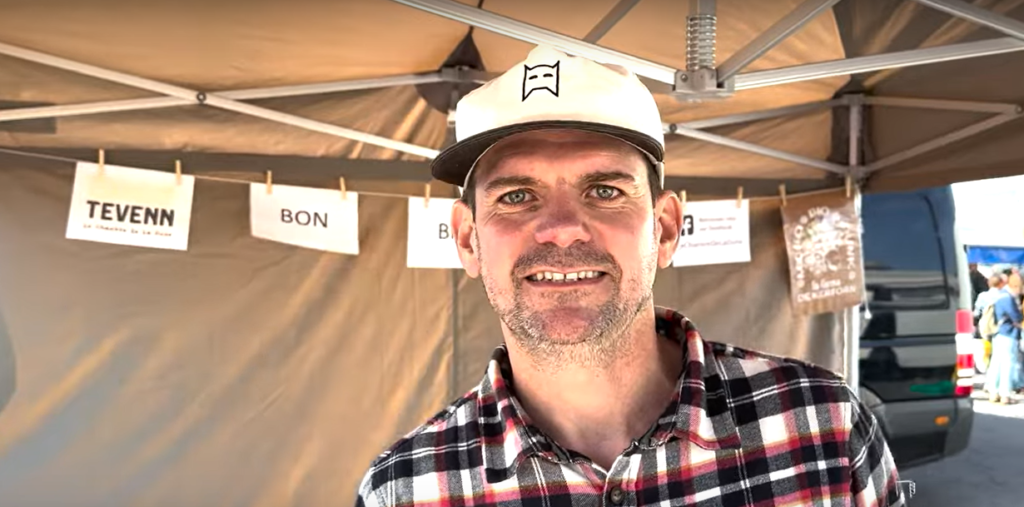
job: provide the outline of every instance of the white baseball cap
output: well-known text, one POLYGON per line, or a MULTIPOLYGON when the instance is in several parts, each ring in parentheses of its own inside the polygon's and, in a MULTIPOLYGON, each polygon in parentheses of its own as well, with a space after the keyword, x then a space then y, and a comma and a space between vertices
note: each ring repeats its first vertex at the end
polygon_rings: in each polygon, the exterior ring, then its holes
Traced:
POLYGON ((581 57, 571 56, 546 46, 539 46, 530 52, 526 60, 465 96, 458 102, 455 113, 456 143, 444 150, 431 162, 432 177, 450 184, 465 187, 473 168, 481 156, 497 142, 514 134, 545 129, 576 129, 609 135, 635 146, 648 158, 655 168, 662 187, 664 178, 664 132, 659 110, 651 93, 632 72, 620 66, 598 63, 581 57))

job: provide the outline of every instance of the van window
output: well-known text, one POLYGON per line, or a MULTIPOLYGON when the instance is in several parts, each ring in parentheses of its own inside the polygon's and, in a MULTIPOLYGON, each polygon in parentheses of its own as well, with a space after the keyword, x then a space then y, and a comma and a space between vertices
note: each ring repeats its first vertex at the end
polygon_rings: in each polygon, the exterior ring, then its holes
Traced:
POLYGON ((952 237, 951 231, 946 235, 939 224, 953 228, 952 220, 946 220, 946 213, 937 213, 936 204, 927 192, 909 192, 886 194, 870 194, 863 196, 862 204, 863 244, 865 271, 870 309, 874 312, 882 310, 932 310, 949 308, 951 302, 945 266, 950 260, 945 258, 943 239, 952 237))

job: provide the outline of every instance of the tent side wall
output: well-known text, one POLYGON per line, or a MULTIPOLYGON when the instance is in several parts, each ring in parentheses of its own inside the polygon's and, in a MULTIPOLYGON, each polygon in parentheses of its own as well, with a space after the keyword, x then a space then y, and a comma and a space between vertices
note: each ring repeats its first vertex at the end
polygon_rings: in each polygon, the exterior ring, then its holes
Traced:
MULTIPOLYGON (((245 185, 197 181, 189 252, 173 252, 67 240, 64 235, 74 170, 66 163, 0 156, 0 346, 0 497, 38 505, 334 505, 352 497, 359 478, 374 455, 477 382, 501 333, 480 283, 457 271, 405 269, 407 210, 401 199, 365 196, 359 200, 361 255, 342 256, 253 239, 248 228, 248 193, 245 185)), ((789 314, 784 247, 777 203, 757 200, 752 205, 753 263, 663 270, 656 284, 656 302, 690 312, 709 338, 809 359, 838 370, 842 362, 836 342, 809 331, 835 328, 827 316, 809 322, 789 314)), ((391 182, 390 189, 415 195, 423 184, 391 182)))

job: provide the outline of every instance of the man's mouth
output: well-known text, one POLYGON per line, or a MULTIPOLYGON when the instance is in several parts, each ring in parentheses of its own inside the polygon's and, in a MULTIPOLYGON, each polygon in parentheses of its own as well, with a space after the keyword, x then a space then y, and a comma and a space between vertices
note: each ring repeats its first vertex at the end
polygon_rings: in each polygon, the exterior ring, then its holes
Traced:
POLYGON ((535 273, 526 277, 527 281, 536 282, 561 283, 563 284, 570 283, 577 283, 596 280, 606 276, 606 272, 593 270, 585 270, 581 271, 566 272, 552 271, 544 271, 535 273))

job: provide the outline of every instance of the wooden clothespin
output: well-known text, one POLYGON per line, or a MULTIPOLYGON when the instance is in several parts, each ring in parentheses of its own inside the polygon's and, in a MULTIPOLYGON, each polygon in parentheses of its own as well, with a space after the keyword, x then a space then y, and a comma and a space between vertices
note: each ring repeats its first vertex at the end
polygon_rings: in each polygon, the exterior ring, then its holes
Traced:
POLYGON ((176 184, 180 186, 182 178, 181 164, 180 160, 176 160, 175 163, 175 168, 176 184))
POLYGON ((429 182, 425 184, 424 195, 424 207, 427 208, 429 207, 429 203, 431 190, 431 186, 430 182, 429 182))
POLYGON ((786 189, 786 185, 784 183, 779 185, 779 188, 781 200, 781 204, 784 208, 785 207, 787 203, 786 189))
POLYGON ((852 189, 852 178, 850 175, 846 175, 845 179, 845 183, 846 197, 849 198, 851 197, 852 189))
POLYGON ((99 148, 98 153, 98 172, 101 176, 104 174, 105 164, 105 150, 99 148))
POLYGON ((744 187, 740 186, 737 189, 737 200, 736 205, 737 209, 742 207, 743 195, 743 188, 744 187))
POLYGON ((268 195, 272 194, 272 171, 267 170, 266 175, 266 192, 268 195))
POLYGON ((687 191, 685 190, 680 190, 679 193, 679 197, 681 204, 681 208, 684 212, 687 204, 687 191))
POLYGON ((339 186, 342 197, 343 200, 347 200, 347 191, 345 179, 344 177, 340 177, 339 180, 339 186))

